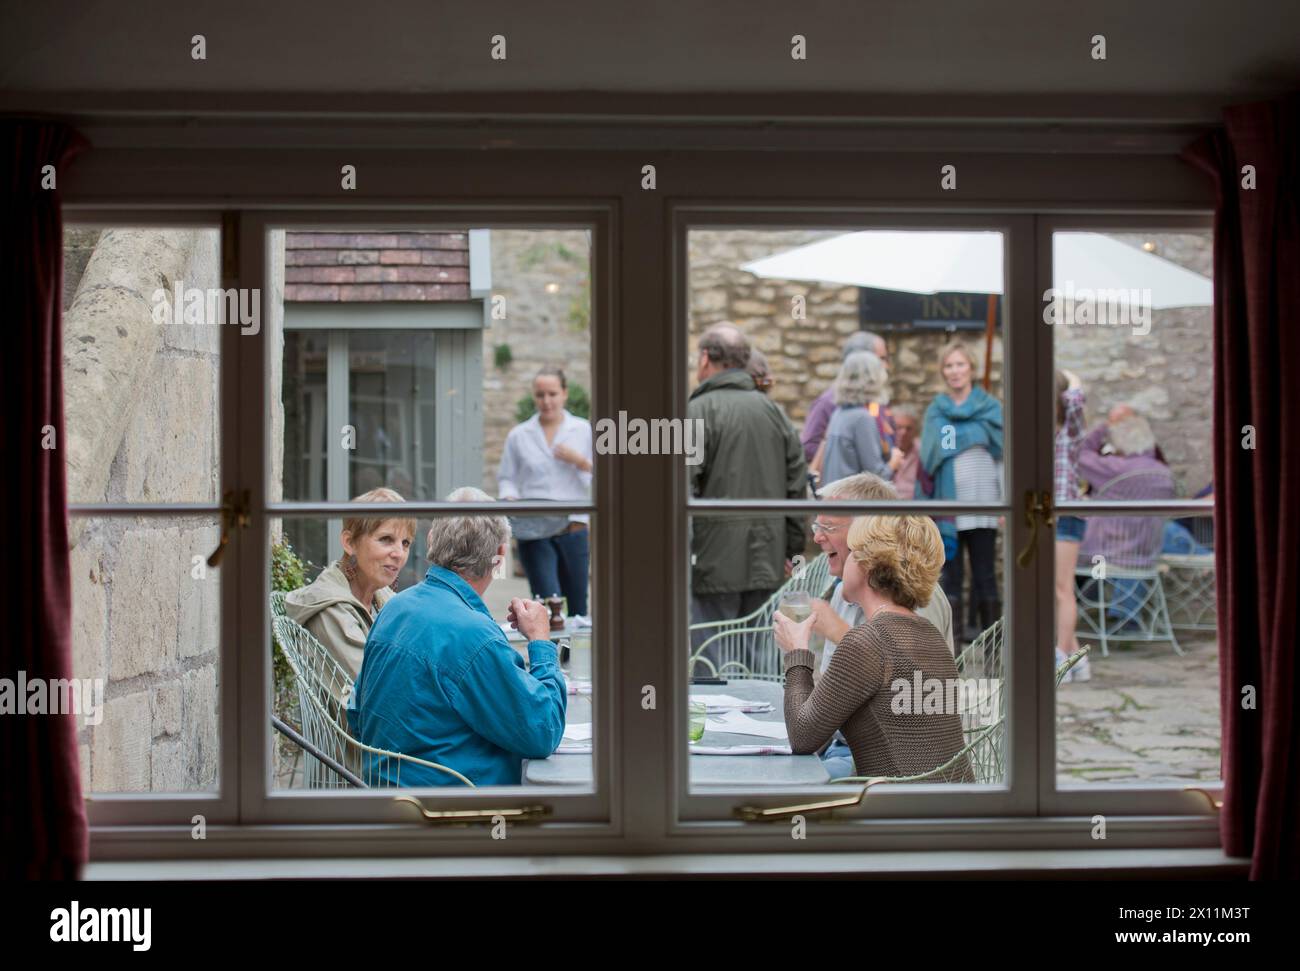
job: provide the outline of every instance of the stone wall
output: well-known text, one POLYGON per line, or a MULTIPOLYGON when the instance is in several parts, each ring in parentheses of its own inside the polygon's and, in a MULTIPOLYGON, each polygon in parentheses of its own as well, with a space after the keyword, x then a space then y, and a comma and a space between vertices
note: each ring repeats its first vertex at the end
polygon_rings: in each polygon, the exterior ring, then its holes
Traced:
MULTIPOLYGON (((70 230, 64 301, 65 441, 71 502, 210 502, 217 498, 219 327, 183 323, 160 326, 152 318, 154 291, 182 280, 187 288, 219 285, 219 234, 215 231, 110 229, 97 236, 70 230)), ((84 791, 185 791, 214 789, 218 771, 218 571, 208 571, 202 561, 217 545, 219 532, 212 517, 106 517, 72 522, 74 676, 105 679, 103 722, 80 727, 79 743, 84 791)))

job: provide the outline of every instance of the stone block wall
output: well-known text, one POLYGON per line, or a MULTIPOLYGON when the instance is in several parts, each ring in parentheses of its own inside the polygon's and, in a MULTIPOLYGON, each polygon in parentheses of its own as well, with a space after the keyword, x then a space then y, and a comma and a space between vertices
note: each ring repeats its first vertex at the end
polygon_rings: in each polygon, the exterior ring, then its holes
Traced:
MULTIPOLYGON (((70 499, 74 502, 197 502, 217 499, 219 326, 178 323, 160 326, 153 319, 155 289, 219 286, 219 234, 214 230, 110 230, 91 234, 72 229, 68 235, 64 304, 65 444, 70 499)), ((72 521, 74 676, 105 679, 103 721, 78 730, 84 791, 209 791, 216 787, 218 766, 218 634, 219 574, 202 562, 217 545, 220 533, 212 517, 109 517, 72 521)))

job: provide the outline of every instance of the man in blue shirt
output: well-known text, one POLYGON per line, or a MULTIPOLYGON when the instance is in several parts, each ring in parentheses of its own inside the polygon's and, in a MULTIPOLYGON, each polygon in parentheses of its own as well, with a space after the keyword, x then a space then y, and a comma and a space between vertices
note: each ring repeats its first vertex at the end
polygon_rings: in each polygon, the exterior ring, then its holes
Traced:
MULTIPOLYGON (((566 725, 567 689, 559 668, 556 646, 549 640, 549 616, 543 604, 517 598, 511 601, 510 620, 528 639, 528 667, 511 645, 480 599, 492 581, 493 566, 504 558, 511 530, 504 516, 470 515, 434 518, 427 544, 431 565, 423 582, 392 597, 379 613, 367 639, 355 691, 354 727, 361 743, 448 766, 478 785, 520 785, 523 758, 547 758, 559 746, 566 725)), ((390 784, 406 786, 460 785, 455 776, 409 763, 393 759, 377 758, 372 771, 390 784)), ((479 489, 455 489, 447 501, 493 501, 479 489)))

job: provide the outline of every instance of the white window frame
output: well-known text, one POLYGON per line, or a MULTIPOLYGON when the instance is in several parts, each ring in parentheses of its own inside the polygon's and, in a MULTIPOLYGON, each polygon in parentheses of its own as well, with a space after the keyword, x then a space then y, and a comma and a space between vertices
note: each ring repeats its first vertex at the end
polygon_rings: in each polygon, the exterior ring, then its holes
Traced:
MULTIPOLYGON (((1172 153, 1183 135, 1081 137, 1064 156, 1050 133, 929 133, 923 140, 859 138, 848 148, 834 129, 772 135, 775 150, 701 151, 699 135, 629 130, 598 146, 531 153, 457 148, 357 151, 368 192, 340 204, 337 151, 266 148, 260 127, 229 131, 219 152, 179 131, 158 143, 150 129, 119 121, 110 138, 115 150, 82 159, 64 187, 65 223, 188 225, 237 211, 240 261, 234 285, 265 284, 265 229, 314 224, 392 225, 400 212, 423 224, 555 226, 566 212, 588 226, 593 209, 603 214, 605 232, 592 250, 594 414, 669 415, 682 413, 685 355, 677 210, 749 210, 771 225, 817 212, 816 223, 847 212, 846 224, 898 213, 898 223, 954 226, 964 218, 1019 226, 1044 213, 1118 213, 1148 228, 1153 214, 1207 214, 1211 193, 1172 153), (957 164, 966 195, 938 192, 939 164, 957 164), (660 190, 640 189, 642 165, 657 163, 660 190)), ((612 647, 597 690, 615 702, 598 711, 597 789, 540 826, 519 826, 505 842, 398 821, 378 823, 361 798, 269 793, 267 519, 265 499, 267 360, 229 327, 222 345, 222 483, 256 488, 252 527, 230 547, 238 573, 222 590, 221 789, 214 797, 128 794, 90 799, 92 859, 288 856, 567 854, 575 859, 634 853, 682 853, 704 862, 709 853, 752 853, 750 863, 800 851, 1101 849, 1088 835, 1087 816, 1050 811, 1040 791, 1025 793, 1016 780, 1039 768, 1048 746, 1016 746, 1010 787, 959 816, 908 809, 927 793, 872 794, 868 806, 889 795, 895 816, 815 824, 816 839, 792 842, 787 828, 733 822, 721 801, 713 822, 699 821, 681 787, 684 719, 684 572, 671 569, 685 537, 679 463, 671 460, 612 461, 598 455, 593 555, 600 579, 594 590, 598 615, 611 617, 612 647), (209 806, 207 841, 190 838, 190 815, 209 806), (659 715, 637 705, 645 684, 658 685, 659 715), (240 719, 240 699, 257 710, 254 720, 240 719)), ((1171 813, 1137 795, 1134 814, 1110 818, 1106 849, 1179 847, 1174 863, 1217 865, 1218 824, 1195 797, 1183 796, 1171 813), (1187 850, 1216 847, 1209 858, 1187 850)), ((1035 239, 1020 228, 1008 256, 1009 306, 1038 306, 1021 267, 1035 259, 1035 239)), ((1047 665, 1016 656, 1013 710, 1043 721, 1032 679, 1046 683, 1047 665)), ((1050 488, 1050 432, 1041 415, 1035 431, 1044 485, 1050 488)), ((1051 591, 1040 544, 1039 568, 1021 586, 1051 591)), ((519 787, 521 800, 561 800, 534 787, 519 787)), ((1013 548, 1024 537, 1014 511, 1006 529, 1013 548)), ((1034 475, 1020 455, 1011 488, 1034 475)), ((1022 369, 1029 341, 1007 341, 1022 369)), ((1030 358, 1040 365, 1051 356, 1040 341, 1030 358)), ((437 805, 452 805, 458 797, 441 791, 437 805)), ((1039 412, 1051 396, 1044 384, 1039 412)))

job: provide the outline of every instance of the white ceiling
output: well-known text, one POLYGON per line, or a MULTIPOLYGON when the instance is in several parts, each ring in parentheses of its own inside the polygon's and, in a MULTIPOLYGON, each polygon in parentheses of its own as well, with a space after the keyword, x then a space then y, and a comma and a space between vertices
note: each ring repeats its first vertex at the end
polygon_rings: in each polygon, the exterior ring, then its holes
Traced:
POLYGON ((847 0, 511 0, 371 0, 179 2, 175 0, 6 0, 5 26, 0 33, 0 87, 11 110, 25 98, 53 93, 120 94, 258 93, 419 94, 458 92, 762 92, 945 95, 1196 95, 1231 101, 1300 87, 1300 4, 1294 0, 1176 0, 847 0), (207 61, 190 58, 190 37, 199 32, 207 38, 207 61), (799 32, 807 37, 807 60, 790 58, 790 37, 799 32), (499 33, 507 38, 507 60, 489 58, 490 37, 499 33), (1090 37, 1106 36, 1107 60, 1090 58, 1090 37))

